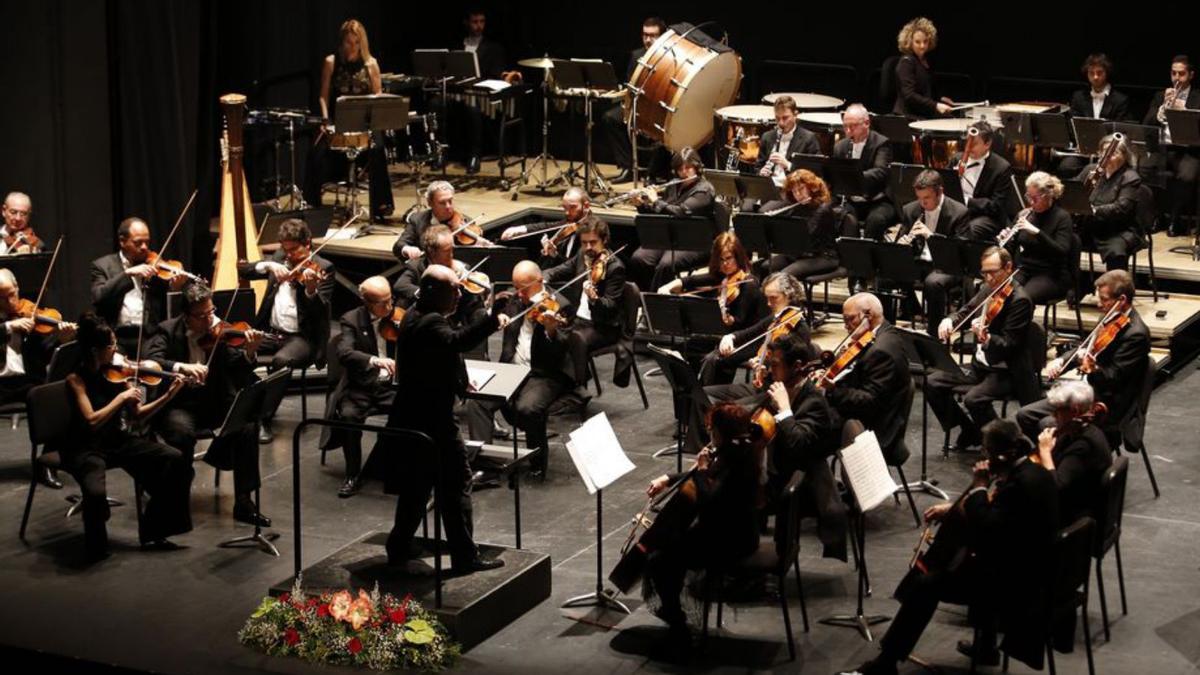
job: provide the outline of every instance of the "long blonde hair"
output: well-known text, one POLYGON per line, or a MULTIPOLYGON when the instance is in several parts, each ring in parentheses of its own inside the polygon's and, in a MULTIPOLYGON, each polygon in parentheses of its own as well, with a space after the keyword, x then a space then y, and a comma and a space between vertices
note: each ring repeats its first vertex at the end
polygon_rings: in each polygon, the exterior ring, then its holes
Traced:
POLYGON ((924 17, 918 17, 911 20, 902 27, 898 34, 897 41, 899 52, 910 56, 913 52, 912 47, 913 37, 916 32, 922 32, 926 34, 928 41, 928 51, 933 51, 937 44, 937 30, 932 21, 924 17))
POLYGON ((339 38, 338 51, 340 56, 341 49, 341 45, 347 34, 353 34, 359 39, 359 60, 364 63, 368 62, 372 59, 369 47, 369 42, 365 28, 361 22, 356 19, 348 19, 341 26, 339 30, 339 38))

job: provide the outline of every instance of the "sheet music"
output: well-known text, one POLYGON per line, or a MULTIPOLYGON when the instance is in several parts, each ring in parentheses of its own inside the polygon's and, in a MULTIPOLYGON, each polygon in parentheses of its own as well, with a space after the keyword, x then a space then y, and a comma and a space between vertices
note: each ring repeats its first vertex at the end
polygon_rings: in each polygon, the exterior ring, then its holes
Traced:
POLYGON ((486 79, 473 83, 473 86, 487 89, 493 92, 499 92, 511 87, 510 83, 502 80, 490 79, 486 79))
POLYGON ((571 442, 567 444, 568 450, 590 494, 594 494, 597 489, 604 489, 621 477, 636 468, 625 454, 609 422, 605 413, 601 412, 588 420, 576 430, 570 433, 571 442))
POLYGON ((481 391, 483 387, 495 377, 496 373, 495 371, 470 367, 467 370, 469 386, 475 391, 481 391))
POLYGON ((873 431, 867 430, 856 437, 852 443, 840 452, 847 479, 861 510, 866 513, 891 497, 899 487, 893 480, 887 466, 877 439, 873 431))

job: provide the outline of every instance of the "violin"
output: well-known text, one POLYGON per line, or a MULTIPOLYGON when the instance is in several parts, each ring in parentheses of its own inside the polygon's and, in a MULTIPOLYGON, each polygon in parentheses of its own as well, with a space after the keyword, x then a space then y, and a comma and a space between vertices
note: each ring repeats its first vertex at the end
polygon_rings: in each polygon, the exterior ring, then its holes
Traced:
POLYGON ((553 237, 549 239, 549 243, 556 247, 560 246, 563 244, 575 234, 578 228, 578 223, 567 223, 558 230, 553 237))
MULTIPOLYGON (((805 318, 802 310, 790 306, 785 308, 761 337, 762 341, 753 359, 756 364, 764 364, 766 358, 769 345, 775 340, 791 333, 805 318)), ((756 377, 755 388, 761 388, 762 384, 756 377)))
POLYGON ((55 309, 44 307, 38 307, 35 302, 27 299, 20 299, 16 308, 16 315, 23 318, 34 318, 34 332, 44 335, 48 335, 57 331, 63 322, 61 313, 55 309))
POLYGON ((180 261, 163 259, 158 253, 152 251, 148 253, 145 263, 154 268, 156 276, 162 280, 169 281, 180 276, 184 277, 194 282, 198 282, 205 283, 204 279, 198 275, 186 271, 180 261))
POLYGON ((816 383, 819 388, 827 388, 833 385, 841 375, 848 371, 858 357, 874 342, 875 334, 868 321, 864 318, 857 329, 833 352, 823 353, 821 359, 829 364, 819 378, 816 383))
POLYGON ((178 379, 184 377, 179 373, 164 371, 157 362, 150 360, 144 360, 138 366, 128 363, 118 365, 113 363, 107 364, 104 368, 104 376, 111 383, 121 383, 138 384, 148 386, 156 386, 167 379, 178 379))
POLYGON ((388 342, 394 342, 399 338, 400 325, 406 313, 405 309, 399 306, 395 306, 388 317, 380 323, 379 334, 388 342))
POLYGON ((1008 298, 1012 295, 1014 288, 1014 280, 1018 270, 1014 270, 1009 276, 996 287, 977 305, 973 307, 960 322, 950 330, 951 335, 960 331, 966 324, 974 319, 976 313, 982 309, 986 308, 980 319, 980 327, 986 329, 990 324, 1003 309, 1008 298))
POLYGON ((563 326, 567 323, 567 319, 559 314, 561 307, 557 299, 550 293, 544 293, 543 297, 531 306, 528 312, 528 318, 533 321, 542 325, 547 328, 558 328, 563 326))
POLYGON ((474 246, 479 244, 483 234, 482 227, 478 223, 478 218, 472 220, 464 224, 463 219, 464 217, 461 212, 455 210, 451 219, 449 225, 454 232, 454 240, 456 245, 463 246, 474 246))
MULTIPOLYGON (((243 347, 248 339, 248 333, 254 329, 246 322, 229 322, 222 320, 212 326, 208 333, 200 338, 198 344, 205 351, 211 350, 217 343, 222 341, 232 347, 243 347)), ((277 341, 283 341, 283 336, 274 333, 262 332, 264 340, 277 341)))
POLYGON ((41 247, 42 241, 31 228, 25 228, 5 235, 4 241, 8 251, 12 253, 23 252, 33 252, 41 247), (18 251, 22 247, 27 247, 28 251, 18 251))
POLYGON ((589 280, 593 287, 605 280, 607 262, 611 253, 607 252, 597 256, 591 261, 589 269, 589 280))
POLYGON ((459 261, 455 260, 454 268, 459 277, 460 283, 460 287, 465 291, 473 295, 480 295, 491 292, 492 288, 489 275, 477 270, 489 258, 485 258, 468 270, 464 264, 459 261))
MULTIPOLYGON (((1131 321, 1130 314, 1132 306, 1124 297, 1112 306, 1088 336, 1059 367, 1058 371, 1048 378, 1051 382, 1065 372, 1073 361, 1088 356, 1094 359, 1110 345, 1131 321)), ((1081 371, 1088 375, 1090 371, 1084 371, 1081 366, 1081 371)))
POLYGON ((317 275, 318 279, 324 280, 328 275, 320 266, 311 255, 297 263, 293 263, 289 262, 287 265, 291 271, 291 275, 286 280, 291 281, 300 282, 302 278, 304 271, 310 270, 317 275))

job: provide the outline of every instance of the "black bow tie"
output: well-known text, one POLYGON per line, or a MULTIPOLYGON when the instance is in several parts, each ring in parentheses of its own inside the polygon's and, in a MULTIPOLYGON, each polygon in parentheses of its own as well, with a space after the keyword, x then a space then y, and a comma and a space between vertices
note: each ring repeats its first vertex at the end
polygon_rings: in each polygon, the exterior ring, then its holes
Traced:
POLYGON ((966 168, 968 169, 980 166, 981 162, 976 161, 976 162, 969 163, 966 168))

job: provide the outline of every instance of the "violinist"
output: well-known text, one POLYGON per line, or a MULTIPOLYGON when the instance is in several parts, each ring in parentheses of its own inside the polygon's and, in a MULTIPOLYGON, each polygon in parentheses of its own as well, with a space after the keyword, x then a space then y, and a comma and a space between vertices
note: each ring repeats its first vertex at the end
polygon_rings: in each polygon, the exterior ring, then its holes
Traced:
POLYGON ((1053 545, 1060 523, 1054 479, 1046 469, 1030 459, 1030 444, 1010 420, 994 420, 986 425, 982 434, 984 459, 975 463, 971 484, 959 502, 939 504, 926 510, 926 522, 942 523, 933 546, 965 549, 961 563, 931 569, 914 565, 895 593, 901 604, 880 643, 881 655, 853 670, 843 671, 871 675, 895 675, 898 664, 906 660, 934 615, 940 601, 967 606, 970 622, 978 629, 979 643, 959 642, 958 649, 981 665, 999 665, 1000 655, 995 643, 998 630, 1005 633, 1005 653, 1040 670, 1044 651, 1045 600, 1054 567, 1053 545), (961 524, 951 542, 948 528, 951 523, 961 524))
POLYGON ((506 228, 501 235, 501 242, 534 235, 541 231, 557 228, 542 235, 540 242, 541 255, 540 266, 547 268, 557 265, 572 257, 577 247, 579 225, 586 221, 600 221, 592 212, 590 198, 584 190, 577 186, 572 186, 564 192, 561 203, 564 219, 559 223, 546 222, 526 225, 517 225, 506 228))
POLYGON ((1013 274, 1012 256, 1005 248, 991 247, 981 255, 981 272, 984 284, 973 299, 939 325, 939 338, 949 344, 956 327, 964 327, 969 320, 976 342, 976 349, 970 369, 966 373, 938 371, 929 375, 926 384, 926 394, 931 408, 946 431, 960 425, 961 431, 954 449, 965 450, 979 443, 981 427, 997 417, 992 402, 1014 396, 1024 404, 1036 399, 1038 394, 1037 374, 1033 366, 1033 350, 1045 350, 1044 345, 1030 343, 1030 325, 1033 315, 1033 302, 1013 274), (955 392, 964 394, 965 412, 954 400, 955 392))
POLYGON ((703 295, 716 298, 720 306, 724 324, 732 330, 742 329, 757 321, 764 313, 764 302, 757 281, 751 274, 749 257, 736 235, 732 232, 723 232, 714 239, 706 273, 696 273, 667 283, 658 289, 659 294, 703 295))
MULTIPOLYGON (((454 258, 454 241, 449 227, 442 225, 433 225, 423 231, 420 242, 424 255, 406 262, 391 289, 397 305, 406 309, 414 305, 420 281, 426 269, 432 265, 441 265, 453 269, 462 281, 468 270, 464 263, 454 258)), ((464 289, 454 312, 448 319, 453 327, 467 325, 486 312, 485 305, 491 290, 471 285, 470 289, 464 289)))
POLYGON ((125 355, 135 355, 141 326, 149 337, 166 315, 166 292, 181 290, 188 280, 184 275, 174 275, 165 281, 151 262, 150 231, 146 222, 140 218, 130 217, 121 222, 117 231, 119 249, 117 253, 106 255, 92 261, 90 270, 92 303, 95 311, 116 333, 119 347, 125 355))
POLYGON ((736 399, 754 393, 750 384, 733 384, 736 367, 752 359, 756 359, 756 369, 765 364, 766 346, 773 337, 796 330, 808 336, 809 327, 803 312, 805 298, 803 286, 792 275, 776 271, 763 281, 762 290, 768 312, 755 323, 722 336, 716 349, 707 354, 701 364, 699 374, 700 383, 705 386, 709 397, 718 400, 736 399))
MULTIPOLYGON (((255 321, 257 330, 279 334, 283 338, 277 342, 264 343, 258 353, 273 356, 268 368, 273 371, 282 368, 297 369, 324 362, 324 353, 330 330, 330 302, 335 283, 333 262, 312 253, 312 234, 303 220, 292 218, 283 222, 279 229, 280 248, 267 260, 254 263, 238 263, 239 277, 247 280, 268 279, 268 286, 255 321)), ((265 401, 259 439, 260 443, 270 443, 273 439, 272 420, 282 398, 265 401)))
MULTIPOLYGON (((568 340, 575 372, 575 385, 583 387, 587 381, 589 356, 595 350, 617 343, 622 336, 626 271, 623 263, 608 248, 610 230, 607 223, 593 216, 580 222, 578 227, 579 251, 568 260, 545 271, 543 280, 553 286, 558 286, 585 272, 591 272, 582 281, 565 287, 562 292, 574 309, 568 340)), ((618 354, 618 362, 614 372, 614 383, 621 387, 627 386, 632 372, 633 354, 622 349, 618 354)))
POLYGON ((1011 186, 1013 170, 1010 163, 999 154, 992 151, 996 131, 985 119, 972 124, 963 143, 963 152, 952 159, 950 164, 957 169, 968 215, 966 225, 970 238, 981 240, 992 240, 1009 221, 1009 213, 1017 210, 1011 203, 1016 198, 1011 186))
POLYGON ((796 205, 785 213, 801 227, 807 228, 810 236, 810 249, 798 258, 781 255, 772 255, 769 262, 770 272, 785 272, 799 279, 832 271, 838 267, 839 261, 836 240, 842 233, 838 231, 839 217, 832 204, 832 196, 824 180, 806 168, 789 173, 784 184, 784 191, 787 198, 781 206, 796 205))
POLYGON ((408 217, 404 229, 393 244, 393 254, 401 261, 409 260, 420 257, 422 253, 421 243, 421 235, 429 226, 438 224, 447 225, 452 231, 474 219, 458 210, 454 206, 455 189, 449 181, 439 180, 430 183, 424 192, 425 202, 429 208, 411 213, 408 217))
MULTIPOLYGON (((161 365, 163 369, 183 375, 187 384, 154 419, 154 429, 165 443, 179 450, 189 463, 193 463, 198 429, 216 430, 221 426, 239 391, 254 381, 255 356, 263 337, 261 332, 248 330, 243 347, 234 347, 226 339, 212 340, 220 324, 212 299, 212 291, 203 283, 189 283, 181 292, 181 314, 160 324, 159 329, 146 343, 144 354, 161 365)), ((270 527, 271 519, 256 510, 252 494, 260 486, 259 453, 255 430, 249 427, 239 433, 212 442, 204 456, 204 461, 220 470, 232 470, 234 481, 233 517, 236 521, 270 527)))
MULTIPOLYGON (((703 161, 699 153, 691 147, 685 147, 672 155, 671 167, 676 179, 683 181, 667 187, 661 197, 654 188, 640 188, 632 201, 640 213, 679 216, 699 216, 711 219, 715 217, 715 190, 710 182, 703 177, 703 161)), ((642 290, 657 288, 682 270, 692 268, 704 262, 704 252, 686 251, 673 251, 640 247, 634 251, 630 261, 630 275, 642 290)))
MULTIPOLYGON (((1105 340, 1102 348, 1100 343, 1075 355, 1073 350, 1047 363, 1042 375, 1054 380, 1067 371, 1077 367, 1094 390, 1096 401, 1104 404, 1108 412, 1103 425, 1109 435, 1109 443, 1115 446, 1121 442, 1118 426, 1136 403, 1142 392, 1151 346, 1149 330, 1133 305, 1136 290, 1132 277, 1124 270, 1113 270, 1102 275, 1095 281, 1095 291, 1101 314, 1107 317, 1096 338, 1105 340)), ((1022 407, 1016 415, 1017 421, 1028 438, 1035 439, 1052 414, 1052 406, 1044 399, 1022 407)))
MULTIPOLYGON (((549 447, 546 435, 546 424, 550 407, 561 397, 575 389, 576 369, 573 364, 569 344, 570 329, 567 325, 572 309, 566 297, 547 288, 540 268, 532 261, 526 260, 515 265, 512 276, 516 295, 507 302, 497 302, 503 312, 514 319, 503 330, 500 362, 531 367, 530 375, 509 402, 498 408, 510 423, 525 431, 528 447, 542 450, 531 459, 532 472, 543 477, 547 466, 549 447), (516 315, 533 307, 518 319, 516 315)), ((489 402, 471 400, 466 404, 464 413, 473 439, 491 442, 493 431, 493 415, 498 406, 489 402)))
POLYGON ((1112 453, 1101 424, 1105 411, 1103 406, 1096 407, 1093 388, 1088 383, 1077 381, 1064 381, 1056 384, 1049 392, 1046 400, 1052 412, 1052 422, 1041 430, 1036 438, 1039 463, 1054 475, 1059 495, 1059 511, 1061 520, 1072 522, 1085 515, 1096 517, 1100 513, 1102 494, 1101 488, 1103 475, 1112 464, 1112 453))
POLYGON ((1020 266, 1016 280, 1024 289, 1034 304, 1046 304, 1066 297, 1073 284, 1070 271, 1077 268, 1078 261, 1069 259, 1073 246, 1073 224, 1070 214, 1056 203, 1065 189, 1058 177, 1036 170, 1025 179, 1025 201, 1027 208, 1019 213, 1012 226, 1017 247, 1017 259, 1020 266))
POLYGON ((1135 251, 1145 246, 1138 223, 1139 193, 1142 183, 1141 177, 1132 164, 1133 158, 1129 143, 1122 137, 1107 135, 1100 143, 1100 157, 1108 157, 1107 163, 1101 167, 1094 164, 1085 167, 1077 178, 1084 180, 1093 176, 1098 180, 1089 197, 1092 213, 1079 215, 1076 222, 1082 236, 1083 250, 1099 252, 1107 270, 1124 270, 1128 268, 1129 256, 1135 251))
POLYGON ((31 198, 23 192, 14 192, 7 193, 0 213, 3 217, 4 225, 0 229, 0 255, 28 253, 37 253, 46 251, 46 243, 36 235, 29 225, 29 221, 32 211, 31 198))
MULTIPOLYGON (((383 413, 391 408, 396 391, 389 385, 396 377, 395 347, 398 332, 397 311, 387 279, 381 276, 371 276, 358 286, 362 305, 343 314, 340 319, 340 332, 336 342, 335 358, 340 362, 344 373, 329 396, 326 418, 362 424, 369 416, 383 413)), ((345 480, 337 493, 340 498, 349 498, 360 490, 369 472, 363 470, 361 432, 350 430, 332 430, 322 435, 322 450, 335 449, 340 442, 345 458, 345 480)), ((374 466, 369 458, 366 466, 374 466)))
POLYGON ((106 490, 106 472, 109 466, 118 466, 130 474, 150 497, 139 523, 139 539, 143 548, 170 550, 179 548, 167 538, 192 530, 189 503, 193 468, 178 449, 153 440, 145 431, 145 424, 156 413, 168 405, 184 386, 183 378, 172 378, 165 393, 152 401, 146 401, 142 387, 123 381, 114 382, 105 375, 118 357, 114 332, 96 315, 87 312, 80 320, 77 339, 82 355, 77 367, 66 379, 74 413, 72 443, 58 449, 64 453, 64 467, 76 480, 81 488, 86 552, 88 559, 97 560, 108 557, 106 522, 109 514, 106 490))

